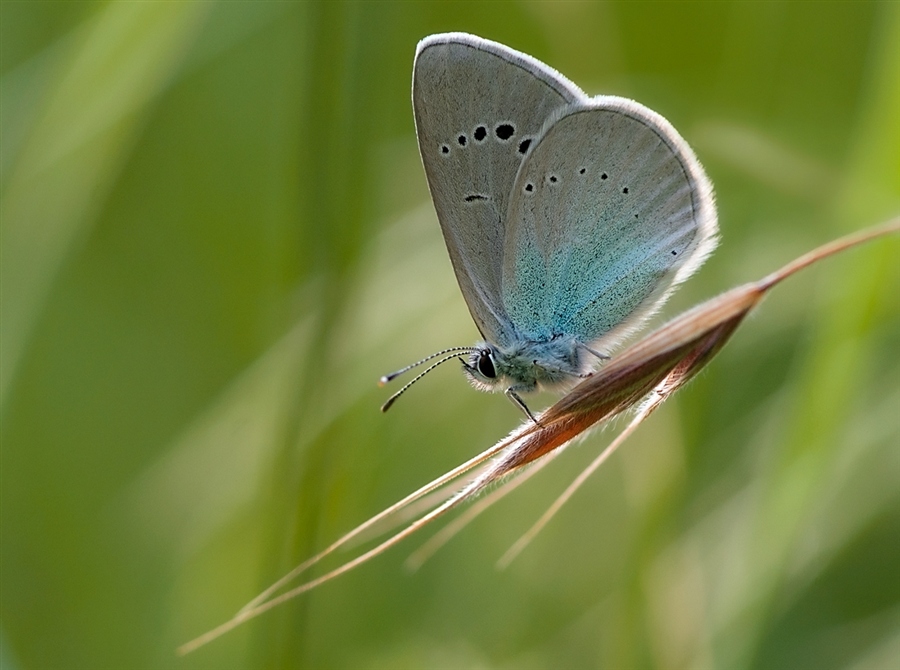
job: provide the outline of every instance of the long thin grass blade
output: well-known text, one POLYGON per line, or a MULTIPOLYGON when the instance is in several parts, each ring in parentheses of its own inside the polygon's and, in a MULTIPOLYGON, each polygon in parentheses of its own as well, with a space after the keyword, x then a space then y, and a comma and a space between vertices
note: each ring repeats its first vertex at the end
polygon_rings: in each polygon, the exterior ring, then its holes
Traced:
POLYGON ((536 462, 519 474, 474 503, 462 514, 445 526, 408 557, 404 565, 409 569, 413 571, 417 570, 441 548, 485 511, 528 480, 540 471, 556 457, 562 453, 563 449, 557 449, 536 462))
POLYGON ((300 564, 261 593, 239 610, 239 616, 256 608, 280 588, 328 556, 380 522, 430 493, 451 482, 494 456, 512 443, 514 437, 509 437, 450 471, 423 486, 364 522, 315 555, 300 564))
MULTIPOLYGON (((208 643, 247 621, 295 597, 344 574, 383 553, 410 535, 448 512, 466 500, 485 485, 484 477, 479 477, 451 498, 375 547, 355 558, 320 576, 271 599, 252 607, 246 606, 235 617, 216 628, 181 646, 177 650, 178 655, 185 655, 208 643)), ((300 565, 290 575, 298 574, 316 563, 363 529, 387 515, 382 512, 344 536, 325 550, 300 565)), ((494 451, 496 446, 480 455, 494 451)), ((286 582, 285 577, 278 582, 286 582)))

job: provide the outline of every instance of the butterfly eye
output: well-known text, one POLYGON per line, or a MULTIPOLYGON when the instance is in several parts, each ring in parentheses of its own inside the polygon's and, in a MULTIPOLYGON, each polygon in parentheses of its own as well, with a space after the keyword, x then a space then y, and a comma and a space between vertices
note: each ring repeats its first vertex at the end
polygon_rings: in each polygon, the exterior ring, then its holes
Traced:
POLYGON ((487 378, 496 378, 496 371, 492 359, 490 350, 482 350, 477 363, 477 368, 480 373, 487 378))

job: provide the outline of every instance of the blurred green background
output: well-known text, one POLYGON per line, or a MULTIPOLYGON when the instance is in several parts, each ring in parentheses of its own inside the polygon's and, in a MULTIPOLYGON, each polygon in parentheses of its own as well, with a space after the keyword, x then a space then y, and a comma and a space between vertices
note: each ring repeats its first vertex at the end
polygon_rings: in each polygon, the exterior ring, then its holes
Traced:
POLYGON ((445 346, 470 344, 478 337, 454 281, 420 167, 408 94, 416 40, 430 33, 463 29, 507 44, 553 65, 588 92, 630 96, 665 115, 692 144, 716 186, 722 233, 721 248, 665 309, 668 315, 743 281, 755 279, 817 244, 900 212, 900 5, 895 2, 495 2, 201 2, 3 2, 0 6, 0 130, 2 134, 2 638, 2 670, 58 668, 896 668, 900 657, 900 244, 885 239, 821 264, 779 287, 702 376, 653 417, 506 572, 493 563, 609 439, 611 431, 598 431, 481 518, 414 575, 401 566, 416 540, 179 660, 173 648, 225 620, 273 579, 378 510, 504 436, 522 417, 507 399, 474 392, 451 365, 437 371, 383 416, 377 376, 445 346))

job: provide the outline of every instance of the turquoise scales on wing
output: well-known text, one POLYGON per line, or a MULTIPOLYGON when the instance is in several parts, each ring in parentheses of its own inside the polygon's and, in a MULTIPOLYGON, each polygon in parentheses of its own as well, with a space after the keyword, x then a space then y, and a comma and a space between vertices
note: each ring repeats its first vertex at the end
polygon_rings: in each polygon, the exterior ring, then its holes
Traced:
POLYGON ((657 129, 620 111, 577 112, 557 121, 539 141, 519 175, 515 187, 523 195, 513 201, 509 214, 510 232, 505 250, 502 303, 519 336, 539 340, 569 334, 586 344, 594 342, 623 324, 650 299, 667 290, 672 282, 666 279, 689 259, 703 233, 696 225, 697 205, 683 160, 657 129))

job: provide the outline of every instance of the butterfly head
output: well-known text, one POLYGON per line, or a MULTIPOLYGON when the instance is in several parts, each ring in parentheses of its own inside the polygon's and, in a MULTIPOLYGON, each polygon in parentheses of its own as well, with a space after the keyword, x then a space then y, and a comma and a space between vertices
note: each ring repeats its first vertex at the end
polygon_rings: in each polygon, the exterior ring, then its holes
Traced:
POLYGON ((583 376, 586 362, 580 354, 578 346, 572 341, 555 338, 549 341, 520 343, 506 351, 488 343, 480 343, 473 348, 463 366, 464 372, 472 385, 483 391, 505 391, 511 388, 517 391, 528 392, 541 388, 550 389, 566 385, 583 376))

